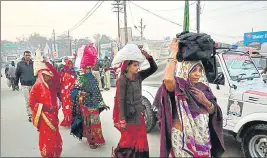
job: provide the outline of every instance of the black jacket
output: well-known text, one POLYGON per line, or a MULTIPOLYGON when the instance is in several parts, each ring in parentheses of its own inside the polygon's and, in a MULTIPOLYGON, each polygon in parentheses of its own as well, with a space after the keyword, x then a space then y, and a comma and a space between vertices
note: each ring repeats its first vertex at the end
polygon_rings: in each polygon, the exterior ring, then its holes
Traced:
POLYGON ((21 85, 26 86, 33 86, 34 82, 35 84, 36 79, 34 75, 33 66, 33 62, 31 59, 28 65, 26 61, 25 62, 25 58, 21 58, 23 59, 17 64, 16 74, 15 72, 16 78, 16 85, 18 85, 19 79, 21 84, 21 85))
POLYGON ((158 69, 157 65, 152 57, 148 60, 150 64, 150 68, 140 71, 136 74, 136 76, 134 80, 130 80, 124 75, 123 75, 119 78, 120 82, 119 81, 120 94, 119 98, 120 106, 120 114, 122 119, 126 119, 124 120, 128 123, 135 124, 140 124, 140 118, 141 112, 143 112, 145 108, 143 104, 142 103, 142 81, 154 73, 158 69))

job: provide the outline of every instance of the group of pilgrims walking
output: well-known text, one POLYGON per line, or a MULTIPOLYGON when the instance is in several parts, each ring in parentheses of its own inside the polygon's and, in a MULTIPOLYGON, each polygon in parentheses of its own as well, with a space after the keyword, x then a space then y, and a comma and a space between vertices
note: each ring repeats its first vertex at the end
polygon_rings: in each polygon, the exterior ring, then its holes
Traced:
MULTIPOLYGON (((175 39, 169 44, 170 54, 165 70, 163 83, 158 91, 154 104, 159 110, 158 114, 160 129, 160 140, 159 144, 160 152, 160 157, 221 157, 224 151, 224 145, 222 129, 222 114, 220 108, 216 103, 216 99, 207 85, 203 66, 201 61, 183 61, 180 70, 176 70, 177 59, 176 58, 179 48, 177 39, 175 39), (178 75, 172 75, 177 71, 178 75)), ((88 59, 82 62, 81 68, 84 73, 77 75, 72 69, 74 63, 70 60, 65 60, 64 68, 59 71, 50 62, 46 57, 42 57, 38 50, 33 64, 34 72, 37 77, 36 81, 30 90, 28 104, 31 110, 31 116, 32 122, 39 133, 39 149, 42 157, 60 157, 62 152, 63 143, 59 129, 59 120, 58 115, 60 107, 58 99, 62 104, 62 109, 64 118, 60 125, 69 128, 71 134, 80 140, 86 138, 90 148, 95 149, 105 144, 100 116, 103 111, 111 109, 105 103, 100 90, 96 76, 92 73, 95 59, 88 59)), ((112 157, 121 158, 149 158, 149 148, 144 117, 144 113, 145 108, 142 102, 142 81, 154 73, 158 68, 156 63, 152 56, 136 45, 129 50, 135 52, 142 54, 149 63, 150 67, 144 70, 139 71, 140 65, 139 61, 125 59, 120 65, 120 72, 116 84, 116 93, 114 98, 113 115, 114 126, 121 134, 118 145, 112 148, 110 153, 112 157)))

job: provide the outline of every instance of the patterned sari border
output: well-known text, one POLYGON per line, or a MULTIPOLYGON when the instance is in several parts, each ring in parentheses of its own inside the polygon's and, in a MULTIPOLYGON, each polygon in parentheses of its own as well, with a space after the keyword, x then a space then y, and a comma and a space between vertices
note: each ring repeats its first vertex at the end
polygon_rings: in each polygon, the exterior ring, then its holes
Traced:
POLYGON ((43 104, 39 103, 38 106, 37 112, 35 118, 34 117, 34 122, 33 123, 36 128, 38 128, 38 124, 40 119, 40 117, 42 113, 43 104))
POLYGON ((41 115, 42 117, 48 126, 54 131, 56 131, 56 129, 50 121, 42 111, 43 107, 43 104, 39 103, 38 106, 37 112, 33 122, 34 126, 38 129, 38 126, 41 115))
POLYGON ((179 113, 180 114, 180 118, 182 126, 182 150, 183 150, 189 154, 190 155, 194 157, 194 154, 190 151, 185 148, 185 134, 184 127, 183 116, 181 108, 184 108, 183 103, 183 101, 180 103, 178 98, 175 92, 175 102, 177 103, 176 107, 177 105, 179 113), (181 104, 183 105, 180 105, 181 104))
POLYGON ((46 123, 52 130, 56 132, 56 130, 57 130, 46 116, 42 111, 42 114, 41 114, 43 118, 46 123))

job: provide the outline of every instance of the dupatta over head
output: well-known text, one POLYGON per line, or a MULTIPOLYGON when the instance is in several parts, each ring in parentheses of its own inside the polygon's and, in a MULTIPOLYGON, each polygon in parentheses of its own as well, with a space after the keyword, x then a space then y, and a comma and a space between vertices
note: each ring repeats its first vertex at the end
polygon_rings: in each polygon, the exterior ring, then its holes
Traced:
POLYGON ((58 110, 54 109, 58 107, 58 105, 52 105, 50 92, 48 84, 44 81, 43 74, 49 75, 49 76, 53 77, 53 76, 52 72, 48 69, 42 69, 38 71, 38 76, 36 82, 32 88, 30 92, 29 100, 29 104, 31 107, 32 111, 32 115, 33 123, 36 128, 39 128, 39 120, 41 116, 49 127, 53 130, 56 131, 57 123, 59 122, 55 122, 56 124, 54 125, 50 122, 53 121, 54 123, 54 120, 49 120, 49 118, 53 118, 54 118, 52 113, 48 113, 44 114, 45 111, 50 108, 54 111, 53 112, 57 113, 57 111, 58 110))
POLYGON ((131 62, 128 60, 126 61, 124 61, 121 66, 120 75, 116 83, 116 93, 114 99, 113 117, 114 125, 118 130, 122 130, 120 129, 120 125, 119 121, 121 120, 120 113, 120 104, 119 100, 120 96, 120 76, 124 75, 126 68, 127 70, 128 64, 131 62))

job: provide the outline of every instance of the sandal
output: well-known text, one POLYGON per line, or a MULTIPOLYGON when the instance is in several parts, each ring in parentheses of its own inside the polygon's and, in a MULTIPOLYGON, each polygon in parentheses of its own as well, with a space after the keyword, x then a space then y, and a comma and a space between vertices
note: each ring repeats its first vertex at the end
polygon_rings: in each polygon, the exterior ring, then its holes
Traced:
POLYGON ((89 145, 91 149, 96 149, 98 146, 94 143, 90 143, 89 145))

